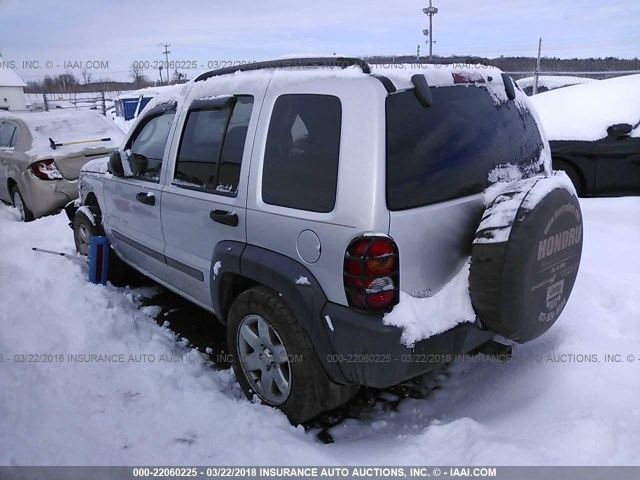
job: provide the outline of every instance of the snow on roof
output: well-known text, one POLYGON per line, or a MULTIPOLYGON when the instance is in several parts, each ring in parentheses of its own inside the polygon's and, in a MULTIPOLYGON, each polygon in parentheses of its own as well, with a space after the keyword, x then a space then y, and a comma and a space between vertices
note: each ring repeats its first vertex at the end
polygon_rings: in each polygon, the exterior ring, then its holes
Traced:
POLYGON ((412 88, 411 77, 416 74, 423 74, 430 86, 448 86, 457 83, 480 84, 490 84, 496 80, 501 81, 501 77, 502 71, 497 68, 481 65, 476 66, 465 64, 460 65, 456 64, 447 65, 443 64, 434 64, 418 63, 414 64, 386 64, 372 65, 372 73, 386 76, 388 78, 393 81, 397 88, 412 88))
MULTIPOLYGON (((498 68, 481 65, 471 65, 417 64, 376 64, 370 65, 372 74, 381 75, 390 79, 398 89, 414 88, 410 78, 416 74, 423 74, 430 86, 447 86, 459 83, 482 85, 486 86, 491 90, 504 91, 504 86, 500 77, 502 73, 498 68)), ((199 82, 195 82, 196 85, 205 85, 209 82, 216 82, 223 78, 225 82, 248 78, 257 81, 265 81, 273 77, 279 80, 296 80, 314 78, 329 78, 360 79, 370 77, 358 66, 352 66, 348 68, 316 66, 293 66, 284 68, 268 68, 257 70, 241 72, 241 71, 221 76, 215 76, 199 82)))
MULTIPOLYGON (((578 140, 593 141, 607 137, 607 128, 613 124, 624 123, 635 125, 640 121, 640 101, 637 96, 640 91, 640 75, 631 75, 573 86, 542 93, 529 98, 537 111, 549 140, 578 140)), ((638 128, 633 131, 632 136, 639 136, 638 128)))
POLYGON ((148 87, 124 93, 118 96, 118 99, 131 98, 136 98, 140 96, 154 96, 159 95, 165 92, 174 88, 176 86, 155 86, 153 87, 148 87))
POLYGON ((0 87, 27 87, 26 83, 11 69, 5 67, 8 62, 4 62, 1 56, 0 59, 0 87))
POLYGON ((13 119, 26 125, 33 138, 32 146, 28 153, 35 156, 46 155, 51 158, 69 155, 87 150, 106 149, 116 149, 123 140, 123 132, 110 120, 95 111, 52 111, 50 112, 26 112, 22 113, 6 112, 0 113, 0 119, 13 119), (49 137, 57 143, 61 143, 110 137, 111 141, 101 142, 83 143, 59 147, 54 151, 50 146, 49 137))

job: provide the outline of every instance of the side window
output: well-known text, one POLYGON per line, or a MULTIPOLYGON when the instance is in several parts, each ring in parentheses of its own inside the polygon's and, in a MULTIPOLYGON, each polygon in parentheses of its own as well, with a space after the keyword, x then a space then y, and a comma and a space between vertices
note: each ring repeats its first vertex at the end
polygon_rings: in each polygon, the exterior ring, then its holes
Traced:
POLYGON ((126 148, 130 151, 128 160, 132 176, 141 179, 155 182, 159 181, 164 153, 171 125, 175 114, 175 110, 168 110, 154 117, 147 121, 140 127, 137 132, 129 141, 126 148))
POLYGON ((14 147, 16 143, 17 139, 17 127, 10 123, 2 123, 0 126, 0 147, 14 147))
POLYGON ((237 192, 244 147, 254 99, 249 96, 238 96, 232 109, 199 107, 189 111, 182 136, 177 158, 174 185, 232 195, 237 192))
POLYGON ((275 103, 267 136, 262 183, 262 198, 266 203, 281 206, 315 212, 330 212, 335 207, 341 131, 341 122, 342 114, 340 101, 337 97, 324 95, 304 95, 294 94, 280 96, 275 103))

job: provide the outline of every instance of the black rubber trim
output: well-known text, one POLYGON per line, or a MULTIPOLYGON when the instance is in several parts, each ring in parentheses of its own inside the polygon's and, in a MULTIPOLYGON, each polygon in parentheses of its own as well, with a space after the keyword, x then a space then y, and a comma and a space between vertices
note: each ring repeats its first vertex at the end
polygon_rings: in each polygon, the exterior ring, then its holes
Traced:
POLYGON ((362 59, 347 57, 320 57, 318 58, 297 58, 273 60, 251 63, 228 67, 207 72, 202 74, 195 79, 195 82, 203 81, 212 77, 230 74, 237 72, 242 72, 268 69, 287 68, 337 67, 346 68, 352 66, 359 66, 366 75, 371 73, 369 64, 362 59))
POLYGON ((165 263, 169 266, 180 271, 185 274, 195 279, 200 281, 204 281, 204 273, 196 269, 178 261, 172 258, 165 256, 165 263))
POLYGON ((162 254, 152 249, 147 247, 115 230, 112 230, 112 234, 116 239, 145 254, 197 280, 204 281, 204 274, 200 271, 183 263, 162 254))
POLYGON ((67 216, 70 222, 69 225, 73 230, 73 223, 75 215, 79 207, 77 206, 76 205, 76 201, 72 200, 65 205, 64 209, 67 216))
POLYGON ((164 255, 152 249, 147 247, 115 230, 112 230, 112 234, 115 238, 124 243, 161 262, 166 263, 164 255))
MULTIPOLYGON (((229 279, 233 279, 233 274, 240 275, 268 287, 281 294, 302 328, 308 336, 326 373, 334 382, 342 384, 351 383, 346 380, 337 363, 332 361, 333 350, 329 341, 329 328, 321 313, 327 299, 322 288, 308 268, 298 261, 276 252, 240 242, 225 241, 217 244, 214 250, 211 267, 211 293, 213 309, 223 316, 225 315, 221 303, 221 297, 227 289, 229 279), (307 277, 308 284, 297 284, 296 280, 301 277, 307 277)), ((226 323, 226 318, 221 318, 222 323, 226 323)))
POLYGON ((416 74, 411 77, 411 80, 415 88, 415 94, 417 98, 423 107, 427 108, 431 106, 433 101, 430 89, 427 81, 425 76, 421 74, 416 74))
POLYGON ((503 80, 505 88, 505 92, 509 100, 514 100, 516 96, 515 87, 514 88, 515 81, 514 83, 510 75, 506 73, 502 73, 501 76, 503 80))
POLYGON ((372 77, 373 77, 380 81, 386 90, 388 94, 395 93, 397 90, 395 86, 391 80, 387 77, 382 75, 377 74, 373 74, 372 77))

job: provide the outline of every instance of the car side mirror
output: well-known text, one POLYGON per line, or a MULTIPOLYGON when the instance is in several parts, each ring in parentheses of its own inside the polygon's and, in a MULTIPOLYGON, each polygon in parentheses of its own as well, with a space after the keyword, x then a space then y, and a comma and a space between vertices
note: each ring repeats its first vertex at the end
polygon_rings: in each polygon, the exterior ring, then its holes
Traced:
POLYGON ((124 171, 121 158, 120 152, 116 150, 111 153, 109 159, 108 164, 108 168, 109 172, 115 176, 120 177, 124 177, 124 171))
POLYGON ((625 123, 621 123, 619 124, 614 124, 607 128, 607 133, 609 137, 619 138, 621 137, 628 136, 631 132, 633 130, 633 126, 629 124, 625 123))

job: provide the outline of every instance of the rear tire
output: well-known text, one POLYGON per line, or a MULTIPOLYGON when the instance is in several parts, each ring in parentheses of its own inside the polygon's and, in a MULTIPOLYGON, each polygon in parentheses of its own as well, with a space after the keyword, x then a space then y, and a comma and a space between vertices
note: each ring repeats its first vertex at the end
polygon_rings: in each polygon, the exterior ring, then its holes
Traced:
POLYGON ((20 215, 20 221, 29 222, 34 220, 34 215, 28 207, 17 185, 14 185, 11 189, 11 195, 13 206, 19 211, 20 215))
POLYGON ((227 326, 227 344, 233 360, 233 367, 238 381, 249 400, 256 394, 262 403, 280 409, 294 425, 307 421, 323 411, 339 406, 354 396, 358 389, 356 385, 337 385, 330 380, 323 369, 309 339, 282 297, 271 289, 260 286, 246 291, 239 295, 232 305, 227 326))

